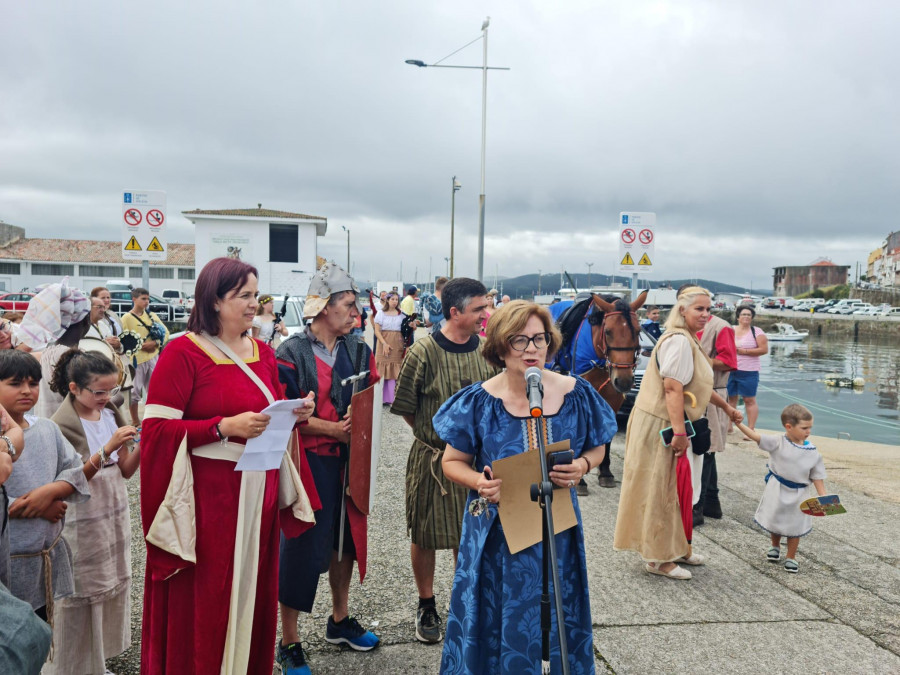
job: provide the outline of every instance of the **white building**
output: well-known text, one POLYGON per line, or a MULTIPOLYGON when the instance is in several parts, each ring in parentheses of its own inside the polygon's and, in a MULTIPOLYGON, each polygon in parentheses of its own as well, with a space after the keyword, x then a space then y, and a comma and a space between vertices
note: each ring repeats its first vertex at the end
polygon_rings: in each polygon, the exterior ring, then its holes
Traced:
MULTIPOLYGON (((142 282, 141 261, 124 262, 122 256, 122 242, 68 239, 26 238, 24 228, 0 222, 0 293, 33 288, 42 284, 56 282, 68 275, 70 285, 88 291, 97 286, 105 285, 108 279, 129 279, 134 286, 140 286, 142 282)), ((163 289, 175 288, 192 294, 195 281, 194 244, 168 243, 167 261, 149 261, 150 293, 159 295, 163 289)))
POLYGON ((261 204, 255 209, 215 210, 196 210, 182 212, 195 226, 196 257, 195 264, 200 269, 211 259, 224 256, 236 257, 256 267, 260 272, 259 287, 261 292, 276 294, 306 295, 310 278, 317 268, 317 236, 324 236, 327 230, 327 218, 266 209, 261 204))

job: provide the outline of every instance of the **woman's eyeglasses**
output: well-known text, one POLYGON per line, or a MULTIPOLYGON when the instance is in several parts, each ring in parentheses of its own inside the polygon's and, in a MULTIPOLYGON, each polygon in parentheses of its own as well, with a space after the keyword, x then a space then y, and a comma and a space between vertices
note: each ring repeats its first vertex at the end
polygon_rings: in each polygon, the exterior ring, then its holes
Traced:
POLYGON ((96 391, 89 388, 85 388, 85 390, 91 393, 97 398, 109 397, 113 397, 121 391, 121 387, 117 386, 109 390, 102 390, 96 391))
POLYGON ((533 343, 534 347, 539 350, 548 346, 550 341, 550 333, 544 332, 530 337, 523 335, 515 335, 508 338, 508 342, 511 348, 517 351, 524 352, 528 347, 529 343, 533 343))

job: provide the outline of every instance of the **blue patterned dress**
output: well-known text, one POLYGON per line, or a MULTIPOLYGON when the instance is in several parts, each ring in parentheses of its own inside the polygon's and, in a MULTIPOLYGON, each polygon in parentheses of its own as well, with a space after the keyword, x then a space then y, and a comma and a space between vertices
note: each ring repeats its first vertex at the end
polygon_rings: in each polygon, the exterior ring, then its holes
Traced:
MULTIPOLYGON (((540 608, 542 544, 537 544, 514 555, 510 554, 494 503, 489 505, 490 516, 465 513, 442 658, 441 673, 538 673, 540 669, 541 634, 540 608)), ((511 416, 499 398, 492 397, 478 382, 458 392, 445 403, 434 417, 434 427, 439 436, 455 449, 475 456, 475 467, 479 470, 493 461, 527 451, 527 419, 511 416)), ((570 491, 579 525, 555 536, 562 589, 570 667, 572 674, 594 673, 592 626, 581 516, 574 489, 570 491)), ((566 395, 559 413, 547 417, 549 443, 568 440, 576 455, 609 441, 617 430, 614 413, 585 380, 577 377, 574 389, 566 395)), ((560 672, 559 647, 556 637, 555 601, 551 600, 551 672, 560 672)), ((476 491, 469 491, 468 502, 478 497, 476 491)))

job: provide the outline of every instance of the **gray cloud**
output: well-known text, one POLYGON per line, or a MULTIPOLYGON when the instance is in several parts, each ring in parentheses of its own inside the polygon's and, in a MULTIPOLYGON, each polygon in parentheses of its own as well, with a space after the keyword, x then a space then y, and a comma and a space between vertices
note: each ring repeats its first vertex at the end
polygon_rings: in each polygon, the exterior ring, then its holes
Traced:
MULTIPOLYGON (((26 227, 30 236, 119 237, 119 192, 124 187, 167 190, 172 240, 191 241, 192 229, 178 212, 193 208, 269 207, 327 216, 331 224, 319 253, 343 261, 346 241, 340 225, 350 226, 358 275, 393 276, 399 269, 442 272, 449 240, 450 177, 456 174, 464 186, 457 196, 457 272, 474 275, 479 177, 481 82, 479 71, 419 69, 403 64, 407 57, 433 62, 476 37, 485 12, 491 14, 490 61, 513 69, 489 74, 488 104, 486 272, 510 275, 565 267, 577 271, 610 272, 617 253, 617 215, 622 209, 658 212, 656 278, 699 276, 758 287, 770 285, 772 266, 805 263, 821 255, 852 266, 896 227, 896 186, 900 177, 900 143, 895 124, 900 89, 893 40, 900 9, 888 3, 850 6, 840 2, 726 3, 461 2, 445 7, 393 0, 375 4, 343 2, 247 6, 163 1, 135 7, 97 0, 69 9, 18 4, 5 8, 0 33, 0 219, 26 227)), ((480 41, 446 62, 479 65, 480 41)))

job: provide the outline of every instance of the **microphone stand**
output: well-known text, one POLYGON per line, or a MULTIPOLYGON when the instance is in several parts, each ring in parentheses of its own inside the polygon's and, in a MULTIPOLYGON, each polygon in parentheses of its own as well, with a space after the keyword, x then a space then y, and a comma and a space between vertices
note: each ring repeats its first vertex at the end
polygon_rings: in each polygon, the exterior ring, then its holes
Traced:
POLYGON ((540 603, 540 618, 542 637, 541 657, 542 661, 541 672, 545 675, 550 674, 550 641, 551 619, 549 589, 549 578, 552 570, 557 623, 557 631, 560 648, 561 666, 563 675, 569 675, 569 664, 557 556, 552 510, 553 486, 549 476, 543 432, 543 414, 541 409, 540 414, 534 418, 537 426, 537 441, 541 470, 541 483, 531 485, 531 500, 538 502, 543 512, 542 527, 542 591, 540 603))

